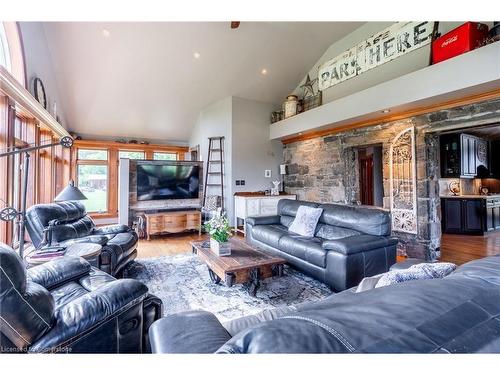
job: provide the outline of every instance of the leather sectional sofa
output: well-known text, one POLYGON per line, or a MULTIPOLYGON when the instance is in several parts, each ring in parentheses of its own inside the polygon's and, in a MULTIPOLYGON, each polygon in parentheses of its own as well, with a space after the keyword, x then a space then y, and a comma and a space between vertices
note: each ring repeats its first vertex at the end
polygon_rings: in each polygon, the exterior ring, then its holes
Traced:
POLYGON ((246 235, 249 242, 269 252, 284 258, 288 263, 307 274, 327 284, 336 291, 341 291, 356 285, 366 276, 371 276, 385 272, 396 262, 396 253, 397 239, 391 237, 391 219, 389 211, 362 206, 351 206, 339 204, 324 204, 284 199, 278 203, 278 215, 272 216, 247 218, 246 223, 246 235), (314 237, 305 237, 289 232, 288 228, 294 219, 300 205, 312 207, 321 207, 323 211, 318 223, 314 237))
POLYGON ((500 353, 500 255, 470 262, 461 266, 451 274, 441 279, 416 280, 355 293, 351 289, 331 296, 319 302, 307 303, 298 306, 265 311, 257 315, 242 318, 221 324, 213 314, 201 311, 193 311, 175 314, 155 322, 149 330, 153 353, 391 353, 500 353))
POLYGON ((113 225, 97 228, 92 219, 86 213, 84 205, 79 202, 61 202, 63 203, 41 204, 30 207, 27 212, 27 229, 32 242, 37 249, 43 245, 44 233, 48 228, 50 223, 53 222, 52 236, 53 242, 59 246, 66 247, 74 243, 97 243, 103 246, 99 260, 99 268, 109 274, 115 276, 119 275, 126 265, 136 258, 138 238, 137 234, 126 225, 113 225))
POLYGON ((9 353, 27 353, 54 352, 77 353, 141 353, 150 351, 148 329, 153 322, 162 316, 162 301, 149 294, 146 286, 139 281, 128 279, 117 280, 106 273, 90 266, 84 259, 75 257, 64 257, 27 270, 18 255, 6 245, 0 243, 0 352, 9 353))

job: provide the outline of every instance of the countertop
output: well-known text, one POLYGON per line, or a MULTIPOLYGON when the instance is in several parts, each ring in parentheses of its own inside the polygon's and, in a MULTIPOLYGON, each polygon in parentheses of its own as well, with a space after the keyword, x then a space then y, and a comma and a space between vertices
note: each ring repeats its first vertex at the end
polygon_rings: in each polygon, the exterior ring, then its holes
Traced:
POLYGON ((451 196, 441 195, 440 198, 460 199, 466 198, 477 199, 500 199, 500 194, 494 194, 492 195, 459 195, 455 196, 449 195, 451 196))

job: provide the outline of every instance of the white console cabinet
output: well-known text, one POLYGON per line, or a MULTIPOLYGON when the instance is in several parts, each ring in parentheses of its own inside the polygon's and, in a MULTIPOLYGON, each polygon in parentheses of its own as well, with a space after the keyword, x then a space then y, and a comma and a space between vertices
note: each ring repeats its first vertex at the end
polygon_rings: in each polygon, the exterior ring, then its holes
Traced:
POLYGON ((267 216, 276 215, 278 203, 281 199, 291 199, 296 200, 296 195, 288 194, 283 194, 278 196, 264 195, 260 195, 253 193, 238 193, 240 194, 235 196, 234 210, 235 214, 235 231, 245 233, 245 221, 247 217, 267 216), (239 222, 243 221, 243 230, 239 229, 239 222))

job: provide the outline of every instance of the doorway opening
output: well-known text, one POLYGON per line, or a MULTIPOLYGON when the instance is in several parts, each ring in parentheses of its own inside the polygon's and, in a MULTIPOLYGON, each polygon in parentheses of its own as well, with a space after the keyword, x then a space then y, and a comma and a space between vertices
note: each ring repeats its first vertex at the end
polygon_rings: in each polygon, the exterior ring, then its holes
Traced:
POLYGON ((358 148, 359 178, 359 199, 361 204, 382 207, 383 205, 383 174, 382 151, 382 145, 372 145, 370 146, 358 148))

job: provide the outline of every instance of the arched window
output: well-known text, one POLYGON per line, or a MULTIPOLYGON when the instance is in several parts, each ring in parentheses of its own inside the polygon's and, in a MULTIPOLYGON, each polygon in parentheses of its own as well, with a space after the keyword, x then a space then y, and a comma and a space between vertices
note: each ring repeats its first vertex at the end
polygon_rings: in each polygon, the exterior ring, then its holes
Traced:
POLYGON ((0 65, 6 68, 9 72, 11 71, 10 54, 8 46, 6 33, 4 28, 3 23, 0 23, 0 65))
POLYGON ((0 65, 4 67, 25 87, 24 55, 23 54, 21 38, 17 24, 14 22, 0 22, 0 65))

